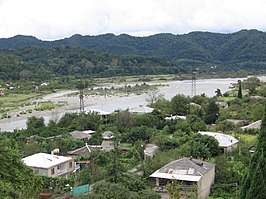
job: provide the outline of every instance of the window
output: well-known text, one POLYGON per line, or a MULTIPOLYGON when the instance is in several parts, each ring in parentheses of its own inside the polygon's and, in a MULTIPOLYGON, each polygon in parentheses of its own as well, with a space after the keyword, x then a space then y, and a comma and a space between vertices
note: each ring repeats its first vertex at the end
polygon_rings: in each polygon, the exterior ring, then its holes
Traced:
POLYGON ((34 172, 35 174, 39 174, 39 169, 35 169, 34 172))
POLYGON ((51 175, 54 175, 55 173, 55 169, 53 167, 51 170, 51 175))
POLYGON ((72 168, 73 166, 73 162, 69 162, 69 168, 72 168))

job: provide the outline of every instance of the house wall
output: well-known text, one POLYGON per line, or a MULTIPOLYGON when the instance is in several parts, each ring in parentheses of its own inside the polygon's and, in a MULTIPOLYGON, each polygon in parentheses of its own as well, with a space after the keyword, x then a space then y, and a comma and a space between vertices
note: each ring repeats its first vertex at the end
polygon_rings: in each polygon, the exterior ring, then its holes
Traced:
POLYGON ((32 168, 35 174, 40 175, 47 175, 48 177, 48 169, 36 168, 32 168))
POLYGON ((235 144, 230 146, 226 148, 224 148, 224 153, 229 153, 233 151, 233 150, 237 148, 238 144, 239 143, 235 143, 235 144))
POLYGON ((214 168, 210 170, 203 176, 202 177, 200 181, 198 183, 198 195, 199 199, 203 199, 208 198, 206 197, 210 194, 211 186, 214 182, 215 172, 215 166, 214 168))
POLYGON ((72 172, 74 171, 75 167, 75 165, 74 160, 71 160, 55 166, 48 169, 48 176, 51 177, 55 177, 60 176, 69 177, 72 172), (70 164, 71 162, 72 166, 70 168, 70 164))

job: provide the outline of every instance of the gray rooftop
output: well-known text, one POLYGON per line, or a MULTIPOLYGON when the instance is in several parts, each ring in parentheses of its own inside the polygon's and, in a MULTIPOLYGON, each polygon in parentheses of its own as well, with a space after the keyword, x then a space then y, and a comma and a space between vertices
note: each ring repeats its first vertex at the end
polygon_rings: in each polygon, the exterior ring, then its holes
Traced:
POLYGON ((91 150, 88 145, 86 145, 82 147, 71 151, 66 152, 70 155, 77 155, 86 154, 91 152, 91 150))
POLYGON ((162 178, 169 179, 174 179, 186 181, 199 181, 201 177, 205 175, 207 172, 215 167, 215 164, 214 164, 199 160, 190 158, 184 158, 177 160, 173 161, 151 174, 150 177, 162 178))
POLYGON ((246 126, 241 127, 242 130, 249 129, 260 129, 261 128, 261 124, 262 120, 258 120, 258 121, 252 123, 246 126))
POLYGON ((91 134, 95 133, 95 131, 89 130, 85 131, 76 131, 70 132, 70 135, 75 138, 78 139, 87 139, 85 138, 89 139, 91 136, 91 134))
POLYGON ((102 133, 103 140, 104 139, 108 139, 106 140, 111 139, 115 137, 113 132, 109 131, 106 131, 102 133))
POLYGON ((156 145, 152 144, 147 144, 145 148, 144 153, 146 156, 152 157, 159 149, 160 148, 156 145))

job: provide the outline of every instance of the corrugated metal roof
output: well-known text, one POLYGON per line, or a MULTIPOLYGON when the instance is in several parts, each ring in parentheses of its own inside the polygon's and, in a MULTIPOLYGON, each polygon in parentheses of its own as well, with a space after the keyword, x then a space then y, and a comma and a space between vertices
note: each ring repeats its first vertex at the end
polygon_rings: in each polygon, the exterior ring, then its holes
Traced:
POLYGON ((215 165, 210 163, 199 160, 188 158, 184 158, 177 160, 173 161, 159 169, 149 176, 152 177, 170 179, 174 179, 188 181, 199 181, 203 175, 204 175, 210 170, 215 167, 215 165))

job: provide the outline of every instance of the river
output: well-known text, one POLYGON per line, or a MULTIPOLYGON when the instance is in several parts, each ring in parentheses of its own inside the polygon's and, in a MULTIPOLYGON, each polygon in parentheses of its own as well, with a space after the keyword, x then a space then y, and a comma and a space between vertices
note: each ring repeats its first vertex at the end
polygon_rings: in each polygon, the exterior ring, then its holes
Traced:
MULTIPOLYGON (((124 110, 128 108, 132 108, 141 105, 146 105, 147 103, 148 94, 146 93, 140 95, 134 95, 112 96, 87 96, 84 98, 85 104, 85 110, 95 109, 99 109, 105 111, 112 112, 119 109, 124 110)), ((40 116, 44 117, 46 123, 50 120, 56 117, 57 119, 63 116, 67 112, 77 112, 79 105, 79 101, 78 97, 66 97, 65 95, 70 93, 74 91, 68 91, 54 94, 43 97, 43 100, 49 100, 53 101, 66 100, 70 104, 66 108, 62 109, 55 113, 55 111, 47 111, 42 113, 38 112, 29 116, 40 116)), ((196 93, 197 95, 205 93, 209 97, 215 96, 215 92, 218 88, 223 93, 229 90, 231 85, 237 83, 238 80, 242 80, 245 78, 222 78, 220 79, 207 79, 197 80, 196 85, 196 93)), ((182 81, 173 81, 161 83, 166 85, 158 88, 158 90, 166 99, 170 99, 177 94, 191 95, 191 80, 186 80, 182 81)), ((0 120, 0 131, 12 131, 16 129, 21 129, 26 128, 26 124, 27 118, 12 118, 8 119, 0 120)), ((265 80, 265 76, 259 78, 265 80)))

